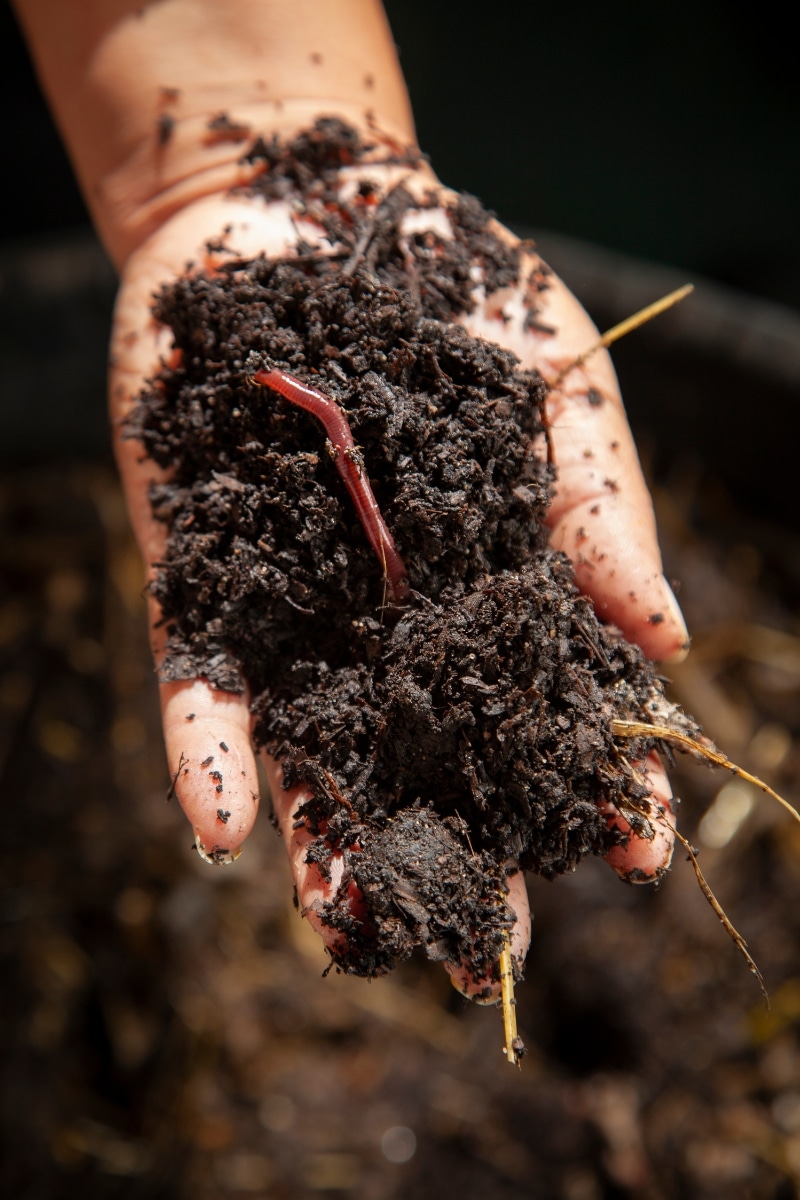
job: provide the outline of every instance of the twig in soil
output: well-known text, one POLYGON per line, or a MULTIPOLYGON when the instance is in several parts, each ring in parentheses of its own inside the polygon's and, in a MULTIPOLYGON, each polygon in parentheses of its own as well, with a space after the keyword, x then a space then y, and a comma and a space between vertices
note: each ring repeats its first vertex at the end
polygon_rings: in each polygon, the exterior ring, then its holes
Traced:
POLYGON ((794 819, 800 823, 800 813, 786 800, 767 784, 729 760, 714 747, 700 742, 686 734, 664 725, 651 724, 643 722, 613 719, 611 725, 613 736, 626 738, 647 737, 678 743, 692 752, 729 771, 755 786, 774 799, 791 814, 794 819))
POLYGON ((525 1052, 524 1044, 517 1031, 516 1014, 516 1001, 514 997, 513 963, 512 963, 509 932, 503 931, 503 947, 499 959, 499 969, 501 985, 501 996, 505 1041, 503 1052, 511 1065, 518 1065, 525 1052))
POLYGON ((352 804, 342 792, 332 774, 327 770, 323 768, 323 775, 335 801, 344 807, 350 816, 354 821, 358 821, 358 815, 352 804))
POLYGON ((385 523, 363 467, 361 456, 356 446, 346 417, 340 406, 329 397, 283 370, 274 368, 258 370, 252 377, 253 382, 277 392, 291 403, 312 413, 323 425, 331 446, 335 464, 347 488, 369 541, 382 567, 390 601, 400 605, 408 598, 409 590, 405 565, 395 546, 392 536, 385 523))
POLYGON ((621 338, 680 302, 694 290, 694 284, 686 284, 651 304, 614 326, 603 334, 600 339, 561 370, 549 384, 551 388, 557 387, 572 370, 582 365, 600 349, 607 348, 621 338))
POLYGON ((358 266, 364 259, 370 244, 376 233, 378 212, 376 211, 372 215, 353 249, 352 253, 343 266, 341 273, 343 277, 352 276, 358 266))
MULTIPOLYGON (((365 227, 354 246, 351 254, 342 269, 342 277, 352 276, 359 264, 366 260, 368 250, 378 230, 381 218, 386 215, 389 206, 394 197, 410 178, 410 173, 399 180, 384 194, 368 219, 365 227)), ((374 271, 369 272, 374 275, 374 271)))

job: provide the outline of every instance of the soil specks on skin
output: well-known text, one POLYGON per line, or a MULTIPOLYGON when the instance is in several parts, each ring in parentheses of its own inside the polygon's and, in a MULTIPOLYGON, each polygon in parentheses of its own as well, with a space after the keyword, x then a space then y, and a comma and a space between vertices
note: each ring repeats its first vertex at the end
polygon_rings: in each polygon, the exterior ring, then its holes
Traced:
POLYGON ((174 117, 168 113, 163 113, 157 118, 156 127, 156 137, 158 146, 164 148, 172 138, 176 122, 174 117))
POLYGON ((553 336, 557 332, 556 328, 541 321, 537 317, 534 310, 530 310, 527 314, 525 319, 524 326, 526 330, 535 332, 547 336, 553 336))
POLYGON ((228 114, 223 112, 209 119, 206 126, 207 132, 203 143, 208 146, 226 142, 240 143, 248 139, 251 135, 251 130, 249 124, 232 121, 228 114))
MULTIPOLYGON (((329 877, 332 856, 344 856, 345 879, 320 912, 324 922, 347 935, 334 953, 338 968, 366 975, 382 974, 419 944, 431 958, 471 962, 477 974, 492 974, 509 921, 504 866, 511 859, 550 878, 621 841, 601 811, 600 802, 640 804, 646 791, 615 747, 610 728, 613 714, 639 715, 662 687, 638 650, 600 622, 576 588, 568 559, 548 548, 545 521, 553 475, 532 449, 542 431, 543 381, 500 346, 469 336, 453 319, 473 308, 474 268, 478 264, 488 292, 518 283, 519 253, 499 240, 479 203, 468 196, 447 202, 452 237, 401 233, 403 215, 419 204, 401 185, 382 197, 362 188, 348 205, 339 196, 339 169, 381 152, 339 121, 328 118, 287 144, 256 138, 245 157, 266 167, 251 190, 287 201, 320 224, 339 253, 324 257, 299 245, 297 258, 226 263, 214 276, 188 273, 156 297, 155 316, 170 327, 180 356, 142 397, 129 431, 171 476, 150 491, 154 514, 169 527, 168 551, 151 588, 168 623, 161 680, 207 679, 217 689, 251 693, 255 742, 284 762, 284 786, 305 785, 311 795, 296 815, 313 836, 306 857, 329 877), (314 418, 248 382, 256 370, 285 368, 344 407, 379 507, 407 568, 412 593, 407 605, 385 608, 382 573, 314 418)), ((398 150, 389 160, 414 164, 416 153, 398 150)), ((627 747, 635 760, 650 744, 643 738, 627 747)))

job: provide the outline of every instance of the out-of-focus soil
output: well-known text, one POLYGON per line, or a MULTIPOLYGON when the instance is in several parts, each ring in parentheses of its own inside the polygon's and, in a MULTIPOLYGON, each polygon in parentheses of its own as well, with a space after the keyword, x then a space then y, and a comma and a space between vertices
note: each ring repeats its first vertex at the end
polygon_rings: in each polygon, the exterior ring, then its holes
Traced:
MULTIPOLYGON (((518 1018, 530 1052, 519 1072, 503 1062, 500 1014, 463 1002, 437 967, 415 958, 376 983, 330 974, 321 947, 294 910, 282 845, 265 819, 235 867, 211 869, 196 859, 182 814, 170 802, 146 643, 140 569, 111 469, 104 466, 7 472, 0 490, 0 753, 5 817, 0 918, 0 1026, 4 1036, 0 1194, 20 1199, 263 1196, 300 1200, 326 1194, 375 1199, 452 1194, 467 1200, 526 1197, 602 1200, 613 1197, 790 1200, 800 1179, 800 829, 781 811, 725 775, 679 761, 674 774, 682 823, 716 892, 753 951, 772 995, 767 1013, 752 978, 705 902, 681 854, 660 890, 626 887, 597 859, 557 882, 530 881, 535 922, 526 983, 518 988, 518 1018)), ((734 511, 718 485, 686 468, 656 489, 668 572, 677 578, 696 643, 688 663, 674 671, 674 694, 726 751, 798 801, 800 769, 800 541, 734 511)))

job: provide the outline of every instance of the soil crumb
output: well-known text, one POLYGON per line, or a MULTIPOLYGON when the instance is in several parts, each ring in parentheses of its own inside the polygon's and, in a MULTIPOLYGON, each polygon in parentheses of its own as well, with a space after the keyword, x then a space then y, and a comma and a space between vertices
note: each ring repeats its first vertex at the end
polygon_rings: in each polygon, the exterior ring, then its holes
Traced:
POLYGON ((347 935, 335 963, 345 971, 378 976, 421 944, 432 959, 470 960, 477 976, 492 974, 510 918, 503 900, 508 861, 550 877, 572 870, 586 854, 604 854, 621 835, 607 827, 600 802, 620 805, 642 837, 654 831, 636 812, 645 791, 627 763, 650 748, 643 739, 618 751, 611 734, 612 716, 643 720, 664 700, 654 668, 579 596, 568 559, 548 547, 544 520, 551 492, 552 470, 532 449, 542 435, 543 381, 499 346, 470 336, 453 321, 473 307, 476 282, 488 293, 518 282, 519 254, 496 236, 489 214, 473 198, 462 196, 447 206, 451 236, 403 223, 407 212, 441 203, 431 195, 422 204, 400 185, 381 195, 366 178, 348 202, 341 197, 341 170, 372 162, 414 162, 414 155, 363 144, 355 130, 327 119, 286 145, 257 139, 244 157, 265 167, 253 188, 267 200, 282 199, 325 227, 330 254, 299 244, 296 255, 278 260, 229 261, 213 273, 191 272, 156 297, 155 316, 171 328, 179 355, 142 397, 130 431, 172 478, 152 490, 153 511, 169 528, 168 552, 152 587, 169 625, 163 680, 205 677, 218 689, 252 692, 256 741, 284 761, 285 785, 306 783, 312 796, 297 812, 315 835, 308 854, 325 876, 332 853, 345 854, 345 877, 322 918, 347 935), (316 420, 272 391, 251 384, 257 370, 285 369, 334 400, 346 412, 364 469, 408 573, 411 595, 405 606, 387 605, 384 578, 316 420), (352 883, 363 898, 354 908, 352 883))

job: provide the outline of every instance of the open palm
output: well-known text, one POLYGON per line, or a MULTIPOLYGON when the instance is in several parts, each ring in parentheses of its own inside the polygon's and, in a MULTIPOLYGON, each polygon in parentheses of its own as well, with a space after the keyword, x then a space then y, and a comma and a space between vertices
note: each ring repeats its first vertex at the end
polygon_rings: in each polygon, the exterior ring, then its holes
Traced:
MULTIPOLYGON (((580 587, 591 596, 601 617, 616 624, 653 659, 672 659, 683 653, 687 631, 662 573, 652 512, 609 357, 602 353, 569 373, 547 399, 551 450, 558 473, 555 498, 549 514, 552 544, 572 558, 580 587)), ((269 203, 229 193, 198 199, 173 216, 131 255, 124 269, 115 320, 110 387, 116 449, 136 535, 150 573, 166 552, 167 528, 152 517, 148 488, 162 473, 142 452, 141 444, 124 436, 127 417, 140 392, 171 354, 171 333, 151 315, 152 294, 187 270, 212 270, 234 258, 291 256, 300 240, 321 254, 333 249, 317 227, 298 218, 284 201, 269 203)), ((259 803, 248 696, 216 691, 204 679, 160 685, 167 755, 178 797, 194 830, 198 849, 214 861, 235 857, 253 826, 259 803), (220 828, 215 784, 205 767, 223 744, 226 756, 226 822, 220 828)), ((534 368, 551 381, 598 336, 588 316, 558 278, 543 269, 533 249, 524 248, 519 280, 540 276, 547 284, 532 297, 523 283, 486 295, 476 282, 476 308, 461 321, 469 331, 514 351, 526 368, 534 368)), ((309 832, 294 828, 294 812, 309 793, 302 788, 282 789, 280 763, 265 757, 275 812, 287 846, 301 910, 329 943, 342 936, 321 923, 317 908, 337 889, 342 870, 326 882, 305 858, 309 832)), ((649 842, 635 837, 609 854, 610 864, 623 875, 654 879, 669 861, 672 843, 664 831, 649 842)), ((518 917, 511 948, 519 961, 527 950, 530 925, 524 882, 519 874, 510 876, 509 903, 518 917)), ((424 167, 381 167, 384 191, 399 181, 420 198, 436 182, 424 167)), ((669 788, 659 765, 653 757, 648 762, 650 785, 660 803, 668 803, 669 788)), ((445 209, 426 209, 409 215, 447 234, 445 209)), ((154 656, 159 661, 165 637, 154 601, 151 618, 154 656)), ((466 992, 478 988, 462 963, 449 968, 466 992)), ((625 822, 610 809, 608 818, 627 830, 625 822)), ((352 186, 352 171, 345 171, 341 183, 352 186)))

